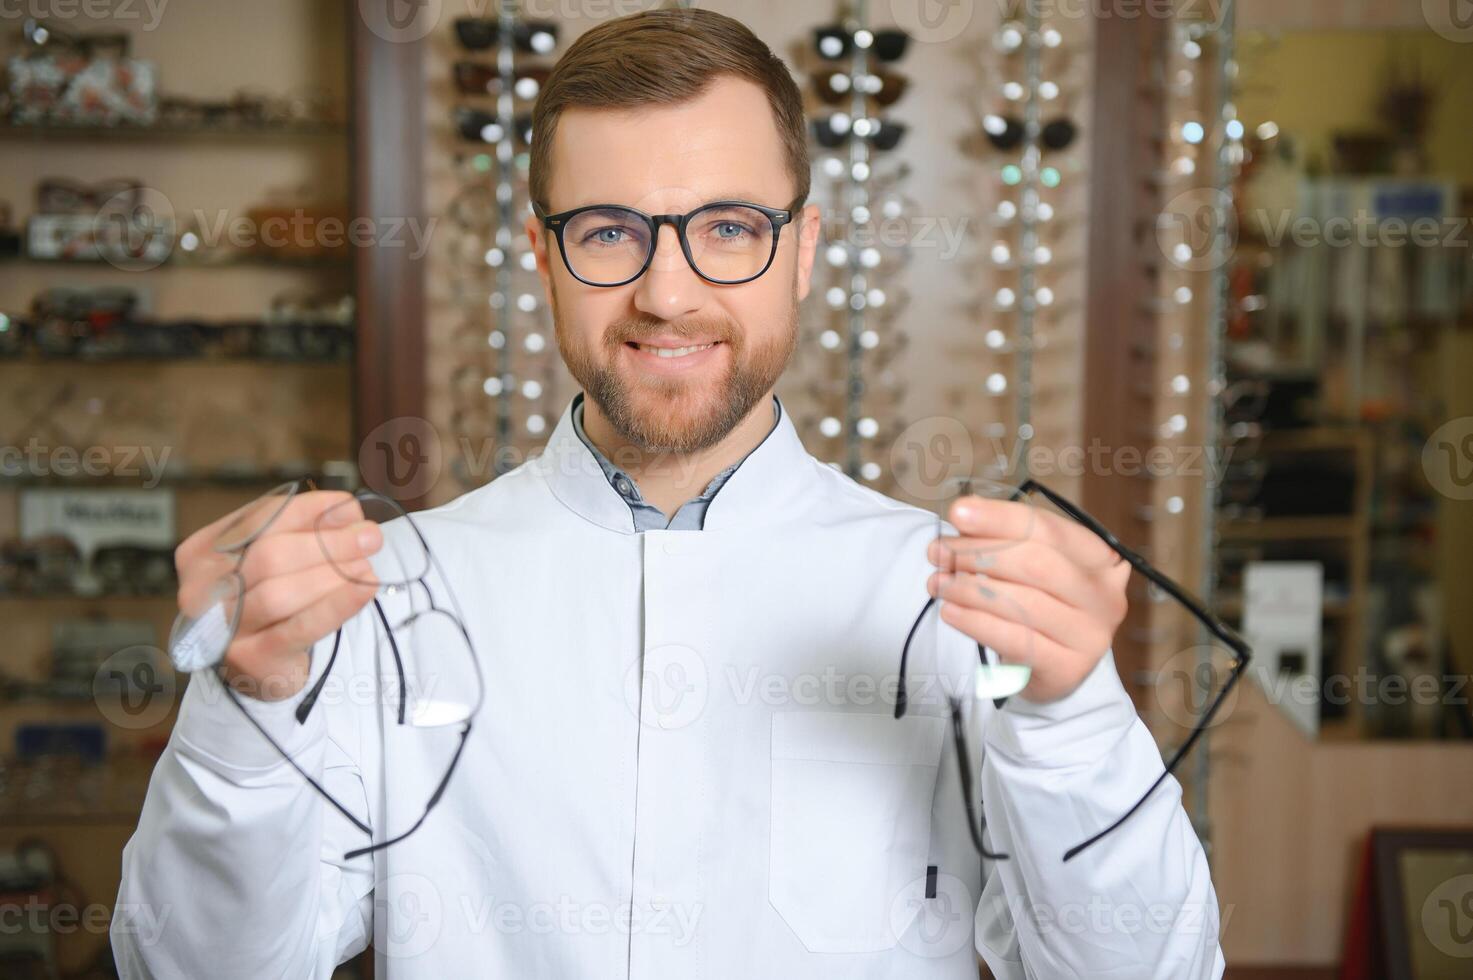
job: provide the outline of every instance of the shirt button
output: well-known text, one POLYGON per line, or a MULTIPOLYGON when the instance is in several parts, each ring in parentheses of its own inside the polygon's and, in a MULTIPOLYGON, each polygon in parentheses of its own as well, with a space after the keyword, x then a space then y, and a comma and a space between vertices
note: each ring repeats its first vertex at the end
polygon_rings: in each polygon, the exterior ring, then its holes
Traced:
POLYGON ((631 493, 632 487, 631 483, 626 479, 620 478, 616 484, 618 491, 622 494, 627 496, 631 493))

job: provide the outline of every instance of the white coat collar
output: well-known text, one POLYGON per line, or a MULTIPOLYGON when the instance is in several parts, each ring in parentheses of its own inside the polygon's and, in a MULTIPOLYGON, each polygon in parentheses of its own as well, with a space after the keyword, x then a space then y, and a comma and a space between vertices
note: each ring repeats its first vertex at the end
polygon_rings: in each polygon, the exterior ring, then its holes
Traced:
MULTIPOLYGON (((706 513, 704 530, 772 524, 791 514, 796 505, 793 495, 819 464, 804 449, 788 411, 779 401, 780 419, 761 444, 751 451, 717 492, 706 513)), ((578 437, 572 422, 572 404, 570 400, 534 465, 558 500, 578 515, 604 528, 628 534, 636 533, 629 505, 609 483, 596 458, 578 437)))

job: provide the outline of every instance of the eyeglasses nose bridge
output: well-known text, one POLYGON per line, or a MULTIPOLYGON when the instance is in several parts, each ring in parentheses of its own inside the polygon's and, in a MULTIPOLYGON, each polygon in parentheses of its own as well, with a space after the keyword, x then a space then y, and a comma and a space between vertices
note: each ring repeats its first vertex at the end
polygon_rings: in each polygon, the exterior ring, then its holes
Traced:
POLYGON ((686 244, 682 241, 684 224, 686 216, 681 214, 663 214, 650 216, 653 224, 652 249, 657 255, 660 245, 660 233, 663 226, 668 225, 672 229, 676 246, 683 251, 686 244))

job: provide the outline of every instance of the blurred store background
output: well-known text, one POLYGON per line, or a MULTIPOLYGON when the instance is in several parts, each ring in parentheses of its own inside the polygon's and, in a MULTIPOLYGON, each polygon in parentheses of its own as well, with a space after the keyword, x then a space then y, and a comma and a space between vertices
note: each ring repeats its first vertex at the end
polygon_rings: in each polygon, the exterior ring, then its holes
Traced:
MULTIPOLYGON (((713 0, 700 4, 739 17, 789 62, 809 101, 824 237, 797 353, 779 391, 810 450, 865 484, 930 509, 951 477, 980 472, 1015 484, 1030 475, 1080 504, 1244 631, 1256 648, 1252 665, 1178 775, 1214 866, 1230 977, 1466 977, 1473 974, 1473 61, 1473 17, 1460 0, 1161 0, 959 0, 713 0)), ((523 229, 530 111, 545 70, 577 35, 602 20, 662 4, 632 0, 252 0, 24 0, 0 14, 0 794, 0 977, 106 977, 120 857, 184 686, 162 652, 174 614, 172 547, 198 526, 288 479, 374 488, 418 507, 444 502, 515 467, 542 444, 575 390, 560 360, 523 229)), ((1179 743, 1233 666, 1177 606, 1137 579, 1116 662, 1165 752, 1179 743)))

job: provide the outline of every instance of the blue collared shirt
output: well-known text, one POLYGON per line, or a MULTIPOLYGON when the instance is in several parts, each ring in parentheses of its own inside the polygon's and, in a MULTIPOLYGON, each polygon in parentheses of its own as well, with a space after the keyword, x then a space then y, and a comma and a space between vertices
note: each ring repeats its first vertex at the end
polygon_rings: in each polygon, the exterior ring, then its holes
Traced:
MULTIPOLYGON (((571 411, 572 425, 577 436, 594 456, 610 484, 630 506, 636 532, 665 529, 674 530, 699 530, 703 528, 707 509, 721 487, 747 457, 739 460, 716 475, 699 496, 684 503, 670 519, 659 508, 643 499, 634 479, 615 466, 588 438, 582 425, 584 393, 580 392, 575 396, 571 411)), ((774 396, 774 428, 781 419, 782 411, 780 401, 774 396)))

